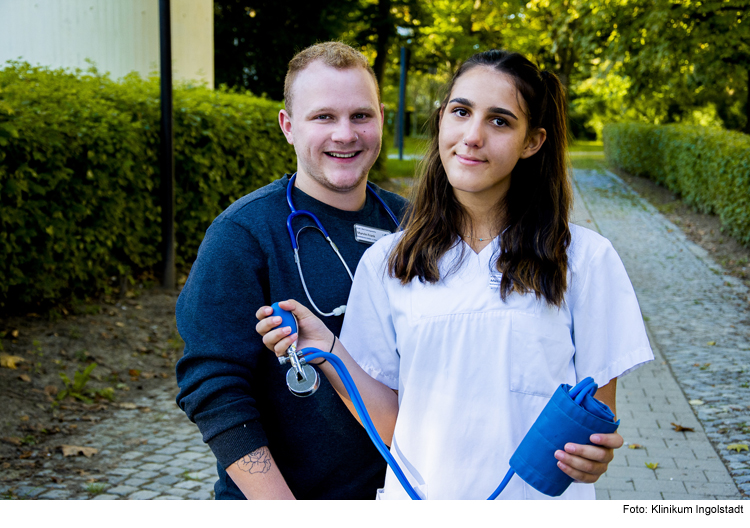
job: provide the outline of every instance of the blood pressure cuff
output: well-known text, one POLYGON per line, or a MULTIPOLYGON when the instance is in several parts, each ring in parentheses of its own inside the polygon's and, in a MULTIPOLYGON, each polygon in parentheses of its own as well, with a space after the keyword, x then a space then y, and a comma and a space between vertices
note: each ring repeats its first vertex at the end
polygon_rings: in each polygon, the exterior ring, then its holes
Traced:
POLYGON ((510 465, 516 474, 535 489, 549 496, 560 496, 574 480, 559 469, 554 454, 556 450, 562 450, 568 442, 586 445, 593 445, 588 438, 594 433, 606 434, 616 432, 620 422, 614 420, 614 415, 609 407, 594 398, 597 387, 592 378, 587 378, 571 389, 570 385, 562 384, 556 391, 511 458, 510 465))

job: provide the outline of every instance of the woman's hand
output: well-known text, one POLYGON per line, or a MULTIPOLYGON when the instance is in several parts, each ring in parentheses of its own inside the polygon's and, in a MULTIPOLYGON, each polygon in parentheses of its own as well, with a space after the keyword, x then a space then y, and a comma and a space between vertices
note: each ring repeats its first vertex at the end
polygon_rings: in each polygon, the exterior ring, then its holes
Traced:
POLYGON ((590 437, 590 441, 597 445, 585 445, 569 443, 564 446, 564 450, 559 450, 555 452, 559 468, 575 480, 579 482, 590 483, 596 482, 602 474, 606 472, 608 465, 614 457, 614 449, 620 448, 624 442, 622 437, 618 432, 609 434, 595 434, 590 437))
POLYGON ((291 334, 291 327, 278 327, 281 323, 281 317, 276 316, 270 317, 274 311, 268 306, 263 306, 255 313, 259 321, 256 326, 256 330, 263 338, 263 343, 279 357, 285 356, 289 346, 298 340, 297 349, 312 347, 325 351, 330 349, 334 337, 332 332, 326 327, 324 323, 305 307, 293 300, 279 302, 279 307, 293 313, 296 317, 298 328, 298 333, 291 334))

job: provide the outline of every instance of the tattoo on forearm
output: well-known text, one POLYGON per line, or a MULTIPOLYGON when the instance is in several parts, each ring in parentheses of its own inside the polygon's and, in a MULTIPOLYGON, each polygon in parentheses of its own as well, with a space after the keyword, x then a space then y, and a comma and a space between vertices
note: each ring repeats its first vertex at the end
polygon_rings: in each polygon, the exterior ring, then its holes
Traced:
POLYGON ((239 469, 251 474, 260 473, 264 474, 270 471, 271 467, 271 457, 269 449, 266 447, 262 447, 245 456, 237 462, 239 469))

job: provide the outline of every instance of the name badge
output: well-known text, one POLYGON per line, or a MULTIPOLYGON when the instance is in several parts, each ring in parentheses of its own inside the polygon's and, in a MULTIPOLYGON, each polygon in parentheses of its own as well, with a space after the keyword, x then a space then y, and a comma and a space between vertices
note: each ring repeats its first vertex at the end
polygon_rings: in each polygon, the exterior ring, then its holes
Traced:
POLYGON ((392 233, 389 231, 359 224, 355 224, 354 227, 355 235, 355 239, 357 242, 361 242, 369 244, 373 244, 383 237, 392 233))
POLYGON ((502 274, 498 272, 494 272, 490 274, 489 287, 491 289, 496 289, 500 287, 501 280, 502 278, 502 274))

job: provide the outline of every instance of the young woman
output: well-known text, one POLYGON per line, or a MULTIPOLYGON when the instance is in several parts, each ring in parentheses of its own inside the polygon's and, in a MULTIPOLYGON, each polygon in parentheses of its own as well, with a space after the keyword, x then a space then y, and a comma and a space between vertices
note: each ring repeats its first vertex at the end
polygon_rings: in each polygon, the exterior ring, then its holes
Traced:
MULTIPOLYGON (((543 72, 519 54, 494 50, 474 55, 458 69, 432 122, 432 140, 413 193, 403 232, 379 240, 366 252, 357 269, 339 342, 306 308, 293 301, 280 304, 298 317, 299 336, 277 326, 280 322, 266 306, 258 310, 258 328, 267 346, 280 355, 299 337, 298 347, 329 348, 346 362, 380 434, 417 491, 428 499, 479 499, 488 497, 506 473, 511 455, 557 387, 592 376, 600 387, 596 397, 615 410, 616 377, 653 358, 633 290, 620 259, 608 241, 594 232, 568 223, 572 194, 566 159, 566 105, 563 89, 555 75, 543 72)), ((593 482, 605 471, 615 449, 623 444, 618 433, 592 435, 593 446, 569 444, 555 454, 559 468, 577 480, 561 497, 572 499, 594 498, 593 482)), ((499 498, 516 499, 547 498, 515 476, 499 498)), ((407 498, 390 469, 380 498, 407 498)), ((348 405, 348 397, 333 368, 325 363, 319 366, 348 405)))

